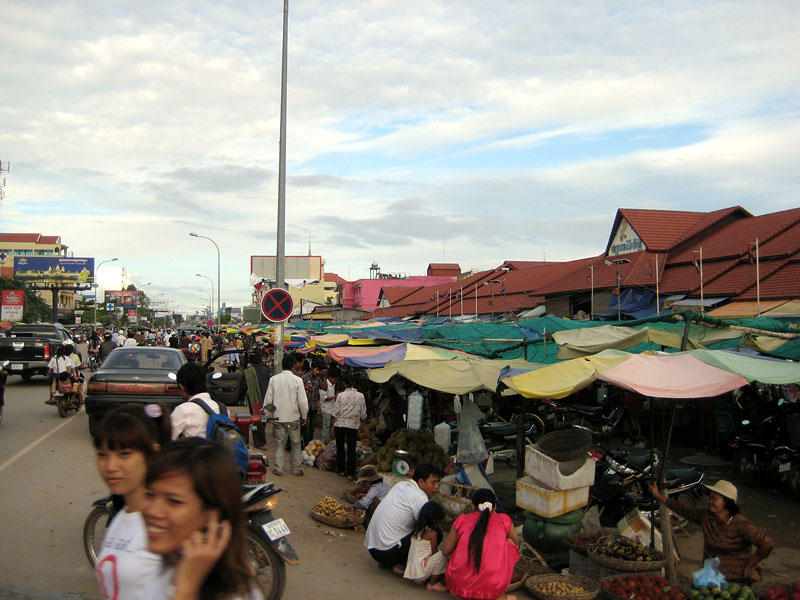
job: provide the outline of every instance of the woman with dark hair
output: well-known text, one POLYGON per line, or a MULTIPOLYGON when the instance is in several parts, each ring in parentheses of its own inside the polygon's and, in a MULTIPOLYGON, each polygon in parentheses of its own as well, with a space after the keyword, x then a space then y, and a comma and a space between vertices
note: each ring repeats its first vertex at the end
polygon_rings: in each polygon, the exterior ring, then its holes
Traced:
POLYGON ((229 452, 221 446, 200 438, 186 438, 171 443, 150 462, 147 475, 147 488, 143 510, 149 542, 149 550, 163 557, 163 569, 146 587, 149 598, 216 600, 259 599, 263 598, 249 566, 244 514, 242 508, 240 479, 229 452))
POLYGON ((108 526, 97 558, 96 573, 103 596, 108 599, 128 600, 148 598, 140 582, 156 575, 160 569, 160 558, 149 552, 146 528, 141 512, 144 497, 147 462, 170 437, 169 418, 160 405, 125 404, 109 412, 101 422, 93 438, 98 472, 110 488, 119 511, 108 526))
POLYGON ((452 595, 463 600, 516 600, 516 597, 505 593, 513 574, 514 566, 519 559, 518 538, 511 519, 507 515, 494 512, 496 503, 495 496, 492 490, 483 488, 474 492, 472 500, 475 511, 458 517, 442 547, 443 554, 450 557, 446 572, 446 583, 452 595))
POLYGON ((341 476, 345 476, 353 482, 356 478, 356 447, 358 430, 361 422, 366 418, 366 407, 364 395, 355 388, 352 375, 348 374, 343 377, 346 389, 337 396, 332 412, 334 419, 334 431, 336 443, 336 456, 337 470, 341 476))
POLYGON ((760 570, 756 566, 771 553, 774 543, 765 533, 740 514, 740 510, 737 501, 738 493, 736 487, 728 481, 720 480, 715 484, 705 486, 709 491, 708 508, 696 508, 675 500, 670 500, 660 492, 655 484, 650 486, 651 495, 676 513, 701 526, 704 540, 703 560, 717 556, 720 560, 719 569, 728 582, 739 582, 752 583, 761 580, 760 570))
POLYGON ((413 580, 417 584, 426 584, 426 588, 430 591, 447 592, 447 587, 440 582, 441 577, 445 572, 447 564, 447 559, 439 549, 443 536, 441 528, 441 524, 445 517, 444 510, 438 503, 428 501, 421 509, 412 533, 407 564, 404 574, 404 578, 413 580))

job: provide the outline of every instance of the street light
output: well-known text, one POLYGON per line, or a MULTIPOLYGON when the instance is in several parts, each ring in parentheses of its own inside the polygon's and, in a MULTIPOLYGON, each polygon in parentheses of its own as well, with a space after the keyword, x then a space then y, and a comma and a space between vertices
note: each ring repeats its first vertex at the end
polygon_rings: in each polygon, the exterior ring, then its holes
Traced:
POLYGON ((212 312, 213 310, 213 293, 209 293, 208 290, 198 289, 198 291, 202 292, 208 295, 209 295, 209 307, 212 312))
MULTIPOLYGON (((217 251, 218 264, 217 283, 217 303, 218 321, 221 321, 221 295, 220 272, 221 269, 220 264, 220 251, 219 247, 215 241, 209 237, 200 235, 195 232, 189 232, 190 236, 210 240, 214 245, 217 251)), ((213 303, 213 297, 212 299, 212 305, 213 303)))
POLYGON ((211 308, 211 313, 213 314, 214 309, 213 304, 214 304, 213 300, 214 294, 214 285, 213 281, 210 277, 197 273, 196 276, 208 279, 211 285, 211 300, 210 304, 211 308))
POLYGON ((155 307, 155 299, 161 296, 165 296, 165 293, 160 293, 151 298, 150 302, 151 312, 153 316, 153 325, 155 328, 157 321, 157 310, 155 307))
POLYGON ((631 261, 625 258, 620 258, 618 259, 612 259, 614 261, 604 260, 604 264, 610 266, 612 262, 616 264, 616 277, 617 283, 616 287, 617 291, 617 301, 618 305, 617 314, 617 321, 621 321, 621 291, 620 287, 621 283, 620 276, 620 264, 630 263, 631 261))
POLYGON ((97 279, 97 271, 99 267, 106 263, 113 262, 119 260, 117 257, 104 261, 95 266, 93 278, 94 280, 94 317, 93 324, 97 324, 97 290, 98 286, 97 279))

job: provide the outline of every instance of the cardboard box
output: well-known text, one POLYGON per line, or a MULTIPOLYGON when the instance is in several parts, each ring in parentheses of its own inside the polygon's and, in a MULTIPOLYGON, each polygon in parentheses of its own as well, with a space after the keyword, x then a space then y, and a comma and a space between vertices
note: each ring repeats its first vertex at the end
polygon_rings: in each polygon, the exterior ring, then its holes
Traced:
POLYGON ((567 463, 561 463, 539 451, 535 446, 529 444, 526 448, 525 465, 525 473, 543 484, 548 488, 555 490, 568 490, 591 486, 595 479, 595 467, 596 459, 587 457, 582 464, 580 460, 567 463))
MULTIPOLYGON (((649 546, 651 538, 650 534, 651 530, 651 523, 648 517, 643 514, 639 509, 634 509, 622 518, 617 525, 618 530, 623 536, 637 540, 646 546, 649 546)), ((658 550, 663 552, 663 542, 660 530, 654 529, 655 541, 654 547, 658 550)), ((673 545, 673 555, 676 562, 680 559, 677 550, 673 545)))
POLYGON ((589 486, 566 490, 554 490, 549 488, 542 483, 529 476, 525 476, 516 481, 516 503, 519 507, 546 518, 553 518, 583 507, 588 504, 589 486))

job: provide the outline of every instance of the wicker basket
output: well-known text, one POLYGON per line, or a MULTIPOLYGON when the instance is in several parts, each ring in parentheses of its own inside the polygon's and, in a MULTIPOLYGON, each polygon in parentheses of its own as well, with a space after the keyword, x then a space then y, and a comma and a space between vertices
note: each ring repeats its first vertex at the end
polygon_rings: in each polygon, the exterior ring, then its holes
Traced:
POLYGON ((515 568, 525 572, 528 576, 548 574, 554 573, 549 567, 546 562, 541 556, 538 551, 531 546, 527 541, 522 540, 519 545, 520 549, 520 555, 515 568))
MULTIPOLYGON (((528 573, 521 572, 521 579, 515 582, 514 582, 512 576, 512 581, 506 589, 507 593, 515 591, 521 587, 529 577, 528 573)), ((516 566, 514 571, 515 575, 519 573, 516 566)))
POLYGON ((317 513, 311 510, 311 517, 317 521, 338 528, 352 528, 363 524, 365 520, 365 513, 361 510, 353 511, 353 516, 343 517, 334 517, 317 513))
POLYGON ((576 533, 566 535, 563 539, 564 543, 572 550, 584 556, 588 555, 588 549, 597 541, 602 537, 618 533, 615 528, 599 528, 597 529, 591 529, 576 533))
POLYGON ((525 582, 525 586, 529 593, 539 600, 592 600, 598 596, 601 590, 600 585, 595 581, 586 577, 571 575, 564 575, 553 574, 549 575, 532 575, 525 582), (541 585, 554 581, 579 586, 587 592, 583 594, 567 595, 555 595, 546 593, 536 588, 541 585))
POLYGON ((604 556, 594 552, 590 549, 587 556, 595 563, 601 566, 623 572, 632 573, 636 572, 655 571, 662 569, 666 564, 666 559, 647 561, 633 561, 604 556))
POLYGON ((541 452, 559 462, 565 462, 573 460, 585 455, 591 445, 592 439, 591 433, 583 429, 574 428, 554 431, 543 436, 538 441, 537 446, 541 452))
MULTIPOLYGON (((600 579, 602 594, 603 592, 604 596, 610 600, 632 600, 626 596, 621 596, 613 593, 606 589, 602 584, 607 581, 613 581, 623 579, 627 576, 624 575, 618 575, 612 576, 604 577, 600 579)), ((686 596, 683 590, 678 588, 682 595, 682 598, 685 600, 686 596)))

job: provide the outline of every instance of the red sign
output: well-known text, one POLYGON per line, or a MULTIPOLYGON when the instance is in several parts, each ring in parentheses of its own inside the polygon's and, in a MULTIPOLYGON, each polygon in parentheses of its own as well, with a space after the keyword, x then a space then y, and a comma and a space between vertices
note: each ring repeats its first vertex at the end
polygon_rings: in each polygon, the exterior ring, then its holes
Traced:
POLYGON ((215 323, 213 319, 209 319, 206 321, 206 325, 209 327, 213 327, 215 323))
POLYGON ((20 290, 2 290, 2 308, 0 311, 0 319, 4 320, 21 320, 22 318, 24 303, 24 291, 20 290))
POLYGON ((294 306, 292 297, 287 290, 276 288, 267 292, 262 299, 261 304, 261 310, 263 315, 271 322, 281 322, 285 321, 291 316, 294 306))

